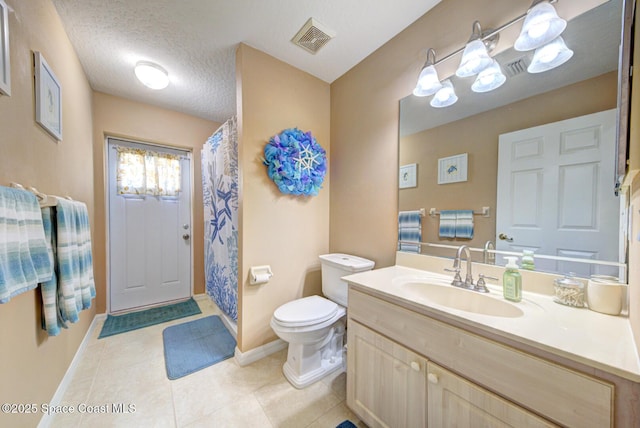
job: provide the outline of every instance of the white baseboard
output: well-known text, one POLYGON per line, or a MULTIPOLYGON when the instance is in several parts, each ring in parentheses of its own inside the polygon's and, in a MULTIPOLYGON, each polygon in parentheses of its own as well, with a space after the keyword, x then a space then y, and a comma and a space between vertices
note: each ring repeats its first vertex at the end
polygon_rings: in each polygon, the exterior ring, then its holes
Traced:
MULTIPOLYGON (((240 351, 238 347, 235 348, 235 358, 240 366, 245 366, 261 359, 280 350, 285 349, 289 344, 280 339, 276 339, 276 340, 259 347, 250 350, 244 353, 240 351)), ((223 312, 218 308, 222 322, 237 342, 237 324, 223 312)), ((209 300, 212 304, 217 306, 211 297, 205 293, 194 295, 193 297, 196 301, 209 300)))
MULTIPOLYGON (((89 341, 91 338, 98 322, 107 318, 107 314, 98 314, 94 316, 91 324, 73 358, 54 395, 48 404, 51 406, 59 406, 69 386, 89 341)), ((48 428, 51 424, 53 419, 53 415, 44 414, 39 423, 37 428, 48 428)))
POLYGON ((240 366, 245 366, 283 349, 287 348, 288 343, 280 339, 276 339, 276 340, 243 353, 236 346, 235 350, 235 358, 240 366))
POLYGON ((205 300, 209 300, 210 298, 206 293, 202 293, 200 294, 194 294, 193 296, 194 300, 198 301, 205 300))
POLYGON ((219 317, 220 315, 221 320, 229 332, 237 342, 237 323, 235 322, 223 312, 217 306, 214 300, 210 296, 205 293, 199 294, 193 296, 194 300, 199 301, 205 300, 209 302, 215 306, 220 313, 219 317))
POLYGON ((221 320, 235 340, 237 341, 237 324, 225 314, 221 312, 220 316, 221 320))

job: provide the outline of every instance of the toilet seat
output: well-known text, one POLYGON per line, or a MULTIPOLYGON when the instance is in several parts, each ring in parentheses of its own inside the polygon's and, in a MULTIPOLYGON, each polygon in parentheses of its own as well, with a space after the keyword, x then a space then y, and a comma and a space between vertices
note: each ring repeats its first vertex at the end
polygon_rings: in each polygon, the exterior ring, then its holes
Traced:
POLYGON ((337 304, 327 299, 320 296, 314 295, 289 302, 276 309, 273 315, 273 320, 283 327, 305 327, 323 323, 329 320, 333 320, 344 315, 344 310, 337 304))

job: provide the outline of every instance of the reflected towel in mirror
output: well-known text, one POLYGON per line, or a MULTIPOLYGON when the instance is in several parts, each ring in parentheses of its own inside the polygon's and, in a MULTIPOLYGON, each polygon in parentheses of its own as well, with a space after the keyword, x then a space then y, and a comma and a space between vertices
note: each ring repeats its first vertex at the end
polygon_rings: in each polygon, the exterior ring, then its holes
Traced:
POLYGON ((455 210, 441 210, 440 214, 439 235, 440 238, 456 238, 456 219, 457 215, 455 210))
MULTIPOLYGON (((398 241, 409 241, 418 243, 422 241, 421 226, 421 214, 419 210, 413 211, 400 211, 398 219, 398 241)), ((399 243, 398 248, 399 251, 420 253, 420 244, 408 244, 404 243, 399 243)))
POLYGON ((471 239, 473 238, 474 232, 473 216, 474 214, 472 210, 457 210, 456 213, 456 217, 455 234, 456 238, 471 239))

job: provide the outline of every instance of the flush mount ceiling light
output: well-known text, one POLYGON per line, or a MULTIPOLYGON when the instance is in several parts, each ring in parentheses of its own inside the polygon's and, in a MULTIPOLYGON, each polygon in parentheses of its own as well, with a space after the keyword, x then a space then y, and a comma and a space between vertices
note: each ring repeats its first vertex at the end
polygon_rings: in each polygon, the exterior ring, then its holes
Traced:
POLYGON ((472 91, 480 93, 491 91, 499 87, 505 83, 506 79, 498 62, 493 60, 492 64, 480 72, 471 87, 472 91))
POLYGON ((434 66, 435 61, 435 50, 431 48, 427 51, 427 59, 420 73, 415 89, 413 90, 413 94, 420 97, 429 96, 435 94, 442 86, 441 84, 434 66))
POLYGON ((537 0, 528 11, 520 34, 513 47, 519 51, 526 51, 536 49, 556 39, 566 28, 567 22, 558 16, 554 7, 546 0, 537 0))
POLYGON ((154 63, 146 61, 139 61, 135 67, 135 74, 139 81, 149 88, 158 90, 166 88, 169 83, 169 79, 167 71, 160 66, 154 63))
POLYGON ((447 107, 452 105, 456 103, 458 99, 451 81, 448 79, 442 82, 442 86, 436 93, 430 102, 430 106, 437 108, 447 107))
MULTIPOLYGON (((493 60, 489 55, 487 45, 483 39, 482 30, 479 21, 475 21, 472 26, 472 35, 464 49, 461 61, 456 73, 457 77, 469 77, 477 74, 491 64, 493 60)), ((497 39, 491 39, 491 44, 493 47, 497 43, 497 39)), ((498 37, 497 32, 494 37, 498 37)))
POLYGON ((567 47, 562 37, 557 37, 555 40, 537 49, 534 54, 532 61, 527 70, 530 73, 539 73, 547 71, 557 67, 568 61, 573 55, 573 51, 567 47))

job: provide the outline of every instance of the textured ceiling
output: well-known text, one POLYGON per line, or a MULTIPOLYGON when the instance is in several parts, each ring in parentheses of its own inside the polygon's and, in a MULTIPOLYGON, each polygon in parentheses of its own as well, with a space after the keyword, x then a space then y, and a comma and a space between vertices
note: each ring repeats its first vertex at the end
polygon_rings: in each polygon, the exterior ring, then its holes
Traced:
POLYGON ((235 113, 235 50, 241 41, 330 83, 339 77, 416 20, 441 0, 182 0, 53 0, 90 83, 94 90, 178 111, 219 122, 226 120, 235 113), (310 16, 333 31, 337 35, 314 56, 290 41, 310 16), (134 78, 133 66, 140 60, 152 61, 164 67, 170 74, 170 87, 160 91, 149 90, 134 78))

